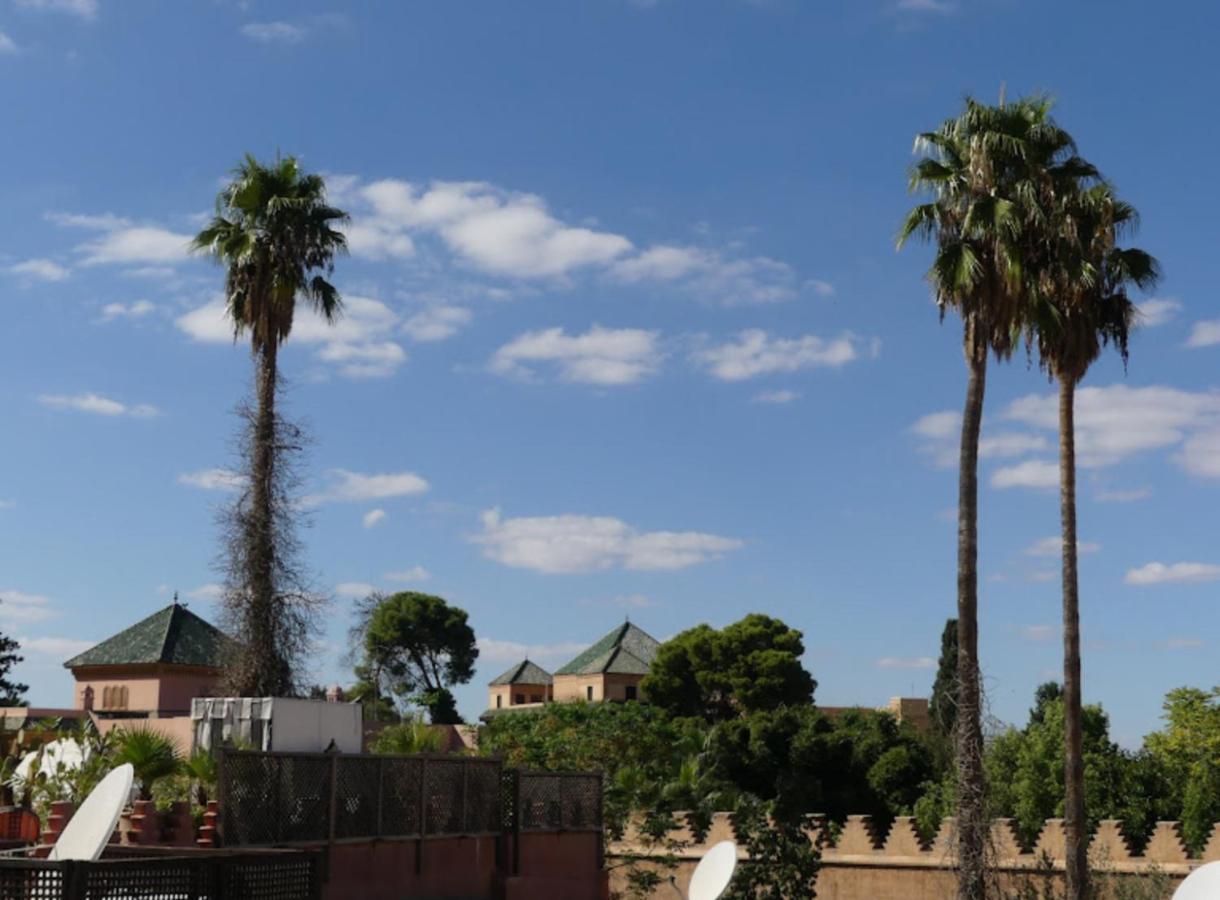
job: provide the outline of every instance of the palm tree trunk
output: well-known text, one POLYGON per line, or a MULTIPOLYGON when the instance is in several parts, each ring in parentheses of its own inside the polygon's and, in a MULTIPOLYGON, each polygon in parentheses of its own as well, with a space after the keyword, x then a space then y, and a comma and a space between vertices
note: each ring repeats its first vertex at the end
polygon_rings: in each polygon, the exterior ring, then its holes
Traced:
POLYGON ((286 686, 279 683, 279 655, 275 631, 275 555, 276 549, 274 511, 276 436, 277 345, 273 336, 258 352, 257 399, 251 480, 251 507, 249 511, 248 552, 248 633, 244 635, 246 656, 244 696, 273 696, 283 693, 286 686))
POLYGON ((1065 851, 1066 900, 1083 900, 1087 897, 1089 876, 1087 856, 1088 840, 1085 805, 1082 724, 1082 707, 1077 550, 1074 426, 1074 401, 1075 379, 1063 376, 1060 380, 1059 415, 1062 546, 1065 748, 1065 851))
POLYGON ((962 426, 959 468, 958 551, 958 708, 955 732, 957 761, 958 819, 959 900, 982 900, 985 896, 985 846, 987 834, 981 717, 981 690, 978 654, 977 587, 977 543, 978 453, 986 378, 987 348, 977 329, 968 335, 966 349, 969 372, 962 426))

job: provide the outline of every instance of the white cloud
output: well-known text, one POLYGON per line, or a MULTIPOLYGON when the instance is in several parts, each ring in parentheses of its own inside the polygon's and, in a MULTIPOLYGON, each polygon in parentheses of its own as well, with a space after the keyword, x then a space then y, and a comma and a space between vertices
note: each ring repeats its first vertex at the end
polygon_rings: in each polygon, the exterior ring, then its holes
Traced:
POLYGON ((373 509, 364 514, 362 521, 363 527, 367 529, 372 529, 385 521, 388 515, 384 509, 373 509))
POLYGON ((905 658, 883 657, 877 661, 876 665, 881 668, 892 669, 931 669, 936 667, 936 660, 930 657, 905 658))
POLYGON ((342 469, 331 469, 326 473, 329 484, 324 490, 305 499, 308 506, 329 502, 361 502, 415 495, 426 492, 429 488, 428 482, 417 474, 410 472, 365 474, 342 469))
POLYGON ((227 491, 238 490, 246 485, 246 476, 232 470, 224 468, 213 468, 183 473, 178 476, 177 482, 181 484, 206 490, 227 491))
POLYGON ((408 357, 406 351, 399 345, 390 341, 355 344, 333 342, 323 345, 317 353, 317 358, 323 361, 338 364, 339 373, 349 378, 378 378, 390 376, 408 357))
POLYGON ((508 566, 529 569, 547 574, 591 572, 619 567, 634 570, 675 570, 710 561, 742 546, 741 540, 698 532, 639 532, 618 518, 575 515, 536 517, 503 518, 498 508, 481 514, 483 531, 470 539, 481 546, 487 557, 508 566))
POLYGON ((588 644, 569 642, 563 642, 552 644, 527 644, 484 637, 478 637, 477 642, 480 661, 507 665, 520 662, 526 659, 537 662, 564 662, 587 649, 588 644))
POLYGON ((903 12, 942 14, 949 14, 956 11, 958 5, 948 0, 897 0, 895 8, 903 12))
MULTIPOLYGON (((714 298, 726 303, 763 303, 789 300, 797 294, 796 277, 791 267, 785 263, 763 256, 739 258, 727 257, 720 252, 700 247, 657 245, 617 261, 610 270, 617 279, 626 283, 638 283, 643 281, 680 282, 683 288, 699 295, 714 298)), ((810 282, 813 290, 824 297, 828 288, 832 294, 834 288, 825 282, 810 282)))
POLYGON ((15 508, 16 504, 14 501, 4 498, 0 498, 0 510, 10 509, 15 508))
MULTIPOLYGON (((9 273, 27 278, 47 282, 57 282, 62 281, 70 277, 70 270, 63 266, 49 259, 41 258, 33 258, 13 265, 8 268, 9 273)), ((3 47, 3 42, 0 40, 0 51, 3 47)))
POLYGON ((609 263, 631 249, 631 241, 620 235, 569 225, 551 214, 545 202, 536 195, 505 191, 485 182, 434 182, 425 188, 402 180, 389 179, 370 183, 358 189, 358 195, 371 208, 368 216, 354 215, 354 224, 380 234, 375 247, 394 237, 416 231, 437 235, 450 251, 479 269, 501 275, 530 278, 561 276, 584 267, 609 263))
POLYGON ((1115 502, 1119 503, 1139 501, 1150 497, 1152 493, 1151 489, 1147 487, 1130 489, 1103 489, 1096 492, 1094 499, 1100 502, 1115 502))
POLYGON ((225 589, 223 585, 216 583, 206 583, 186 592, 186 596, 190 599, 206 602, 213 602, 223 597, 225 593, 225 589))
POLYGON ((113 321, 120 318, 129 319, 139 319, 149 315, 157 310, 157 305, 147 300, 138 300, 128 304, 117 302, 107 304, 103 306, 101 312, 104 321, 113 321))
MULTIPOLYGON (((960 449, 961 415, 958 411, 947 410, 924 415, 911 426, 910 430, 919 440, 920 448, 937 466, 950 469, 958 464, 960 449)), ((985 423, 980 439, 978 451, 980 459, 999 459, 1012 458, 1047 449, 1050 445, 1046 438, 1037 434, 1017 432, 1000 432, 992 434, 985 423)))
POLYGON ((1041 642, 1048 641, 1056 637, 1059 629, 1055 626, 1045 625, 1032 625, 1019 628, 1019 634, 1023 639, 1034 642, 1041 642))
POLYGON ((1139 324, 1145 327, 1156 327, 1164 324, 1174 319, 1184 307, 1179 301, 1168 298, 1153 298, 1137 305, 1139 316, 1139 324))
POLYGON ((368 596, 376 591, 376 587, 371 584, 363 582, 345 582, 335 585, 334 591, 337 596, 347 599, 361 599, 368 596))
POLYGON ((1220 343, 1220 320, 1207 320, 1197 322, 1193 325, 1191 333, 1186 343, 1188 348, 1199 348, 1212 346, 1220 343))
MULTIPOLYGON (((1056 557, 1060 556, 1063 546, 1062 538, 1057 536, 1051 536, 1037 540, 1023 551, 1025 555, 1036 557, 1056 557)), ((1079 556, 1098 552, 1101 548, 1100 543, 1090 542, 1082 542, 1077 540, 1077 552, 1079 556)))
POLYGON ((19 52, 19 46, 6 34, 0 31, 0 55, 14 55, 19 52))
POLYGON ((142 264, 164 265, 185 261, 189 255, 190 235, 177 233, 156 225, 139 224, 110 213, 95 214, 50 213, 48 219, 62 226, 79 228, 100 232, 98 237, 80 244, 76 249, 82 255, 81 264, 86 265, 123 264, 142 264))
MULTIPOLYGON (((1137 388, 1117 384, 1112 386, 1082 388, 1076 392, 1076 446, 1079 465, 1086 468, 1114 465, 1142 452, 1179 445, 1189 434, 1220 425, 1220 392, 1191 392, 1160 386, 1137 388)), ((1005 419, 1053 432, 1058 428, 1058 394, 1027 395, 1011 403, 1002 414, 1005 419)), ((1189 462, 1177 460, 1189 468, 1189 462)))
POLYGON ((1206 642, 1200 639, 1194 638, 1171 638, 1157 644, 1161 649, 1170 650, 1181 650, 1198 649, 1206 646, 1206 642))
POLYGON ((415 565, 405 570, 386 573, 385 578, 388 581, 400 583, 410 583, 426 581, 431 578, 431 573, 424 567, 420 565, 415 565))
POLYGON ((830 297, 835 295, 836 291, 834 285, 829 282, 818 279, 811 279, 806 282, 806 286, 819 296, 824 297, 830 297))
POLYGON ((1180 451, 1174 456, 1174 460, 1191 474, 1209 478, 1220 478, 1220 428, 1213 428, 1194 434, 1185 441, 1180 451))
POLYGON ((403 322, 402 329, 416 342, 430 342, 443 340, 455 334, 469 324, 473 317, 471 311, 460 306, 434 305, 410 316, 403 322))
POLYGON ((764 391, 757 394, 753 397, 754 402, 763 404, 780 405, 788 404, 796 400, 801 396, 800 392, 783 388, 782 390, 764 391))
POLYGON ((561 377, 567 381, 604 385, 621 385, 635 383, 657 372, 662 359, 657 332, 634 329, 611 329, 596 325, 584 334, 567 335, 561 327, 522 334, 499 349, 494 355, 489 365, 492 372, 504 375, 528 376, 534 373, 529 363, 552 362, 557 366, 561 377))
POLYGON ((0 589, 0 622, 11 623, 26 623, 43 621, 54 618, 57 614, 52 607, 50 599, 43 595, 28 593, 12 588, 0 589))
MULTIPOLYGON (((330 324, 311 308, 303 305, 296 314, 289 342, 317 347, 315 354, 318 360, 336 366, 342 375, 352 378, 384 377, 393 373, 408 357, 405 349, 388 338, 399 325, 399 316, 382 301, 356 295, 346 295, 342 316, 330 324)), ((195 341, 203 343, 230 344, 234 339, 233 327, 223 299, 215 299, 180 316, 176 321, 177 327, 195 341)))
POLYGON ((48 656, 57 660, 67 660, 93 647, 97 643, 93 641, 61 637, 35 637, 19 636, 17 640, 22 652, 28 652, 48 656))
POLYGON ((739 333, 735 339, 720 345, 696 351, 692 356, 695 361, 709 370, 714 377, 727 381, 737 381, 779 372, 793 372, 804 369, 823 367, 836 368, 854 360, 858 357, 857 340, 848 333, 834 339, 826 339, 813 335, 790 339, 769 336, 766 331, 759 329, 748 329, 739 333))
POLYGON ((1059 469, 1057 464, 1050 461, 1033 459, 1023 461, 1014 465, 1000 468, 993 473, 989 481, 992 487, 1003 489, 1016 487, 1027 488, 1051 488, 1059 485, 1059 469))
POLYGON ((239 31, 242 35, 252 40, 263 43, 286 43, 290 44, 302 42, 306 35, 306 29, 302 26, 282 21, 272 21, 268 22, 253 22, 242 25, 239 31))
POLYGON ((141 418, 156 417, 160 413, 156 407, 148 404, 129 405, 91 392, 78 395, 43 394, 38 397, 38 403, 53 409, 68 410, 113 417, 118 416, 127 416, 141 418))
POLYGON ((60 12, 73 15, 83 20, 93 20, 97 15, 99 8, 98 0, 14 0, 14 5, 19 8, 47 12, 60 12))
POLYGON ((1139 567, 1128 570, 1124 578, 1125 583, 1132 585, 1150 585, 1174 583, 1200 583, 1220 580, 1220 565, 1194 562, 1183 562, 1168 564, 1157 562, 1151 562, 1139 567))

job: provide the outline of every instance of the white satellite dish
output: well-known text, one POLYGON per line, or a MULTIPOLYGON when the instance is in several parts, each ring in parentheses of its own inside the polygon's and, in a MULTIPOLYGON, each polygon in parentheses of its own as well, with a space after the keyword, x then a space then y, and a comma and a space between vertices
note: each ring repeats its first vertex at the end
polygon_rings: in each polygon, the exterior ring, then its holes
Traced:
POLYGON ((111 838, 123 809, 129 798, 134 778, 132 764, 124 764, 111 771, 91 792, 72 817, 48 855, 49 860, 97 860, 111 838))
POLYGON ((1182 883, 1173 895, 1173 900, 1220 900, 1220 862, 1211 862, 1193 871, 1182 883))
POLYGON ((689 886, 688 894, 689 900, 718 900, 728 887, 733 876, 737 863, 737 849, 734 841, 723 841, 713 846, 703 857, 694 871, 689 886))

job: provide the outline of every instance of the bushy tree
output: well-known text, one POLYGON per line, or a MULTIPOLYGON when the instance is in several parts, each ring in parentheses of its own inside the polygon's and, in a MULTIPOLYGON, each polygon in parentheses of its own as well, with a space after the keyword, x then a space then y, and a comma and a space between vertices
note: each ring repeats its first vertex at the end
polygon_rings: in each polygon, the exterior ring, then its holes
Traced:
POLYGON ((12 669, 23 661, 23 657, 19 654, 20 646, 16 640, 0 632, 0 706, 16 707, 26 705, 25 694, 29 687, 10 678, 12 669))
POLYGON ((1190 688, 1175 689, 1168 694, 1163 707, 1166 728, 1147 737, 1145 746, 1155 763, 1159 765, 1173 795, 1181 798, 1181 816, 1184 835, 1189 845, 1197 849, 1206 843, 1214 822, 1220 821, 1220 686, 1209 690, 1190 688))
POLYGON ((941 735, 947 737, 951 737, 956 722, 958 686, 958 623, 956 619, 948 619, 942 633, 940 653, 929 705, 929 711, 933 724, 941 735))
POLYGON ((801 632, 774 618, 756 613, 718 631, 704 624, 688 630, 662 645, 641 686, 649 701, 675 716, 697 716, 712 721, 723 721, 753 712, 773 710, 785 705, 811 705, 816 683, 799 661, 804 652, 801 632))
POLYGON ((385 697, 391 694, 428 709, 433 724, 453 724, 461 721, 450 687, 471 681, 478 652, 474 632, 469 626, 467 613, 436 596, 417 592, 402 592, 390 595, 373 594, 357 609, 357 623, 352 634, 363 656, 357 670, 358 677, 373 691, 371 701, 377 709, 385 697))

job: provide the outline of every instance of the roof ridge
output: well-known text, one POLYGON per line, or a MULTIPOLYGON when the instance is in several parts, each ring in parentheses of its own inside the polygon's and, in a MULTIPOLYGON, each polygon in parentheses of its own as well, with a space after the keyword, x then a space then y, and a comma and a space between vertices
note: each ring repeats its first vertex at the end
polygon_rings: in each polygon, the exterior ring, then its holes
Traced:
POLYGON ((162 638, 159 656, 159 662, 166 662, 169 655, 171 634, 174 630, 175 621, 177 620, 180 607, 176 599, 169 608, 164 634, 162 638))

